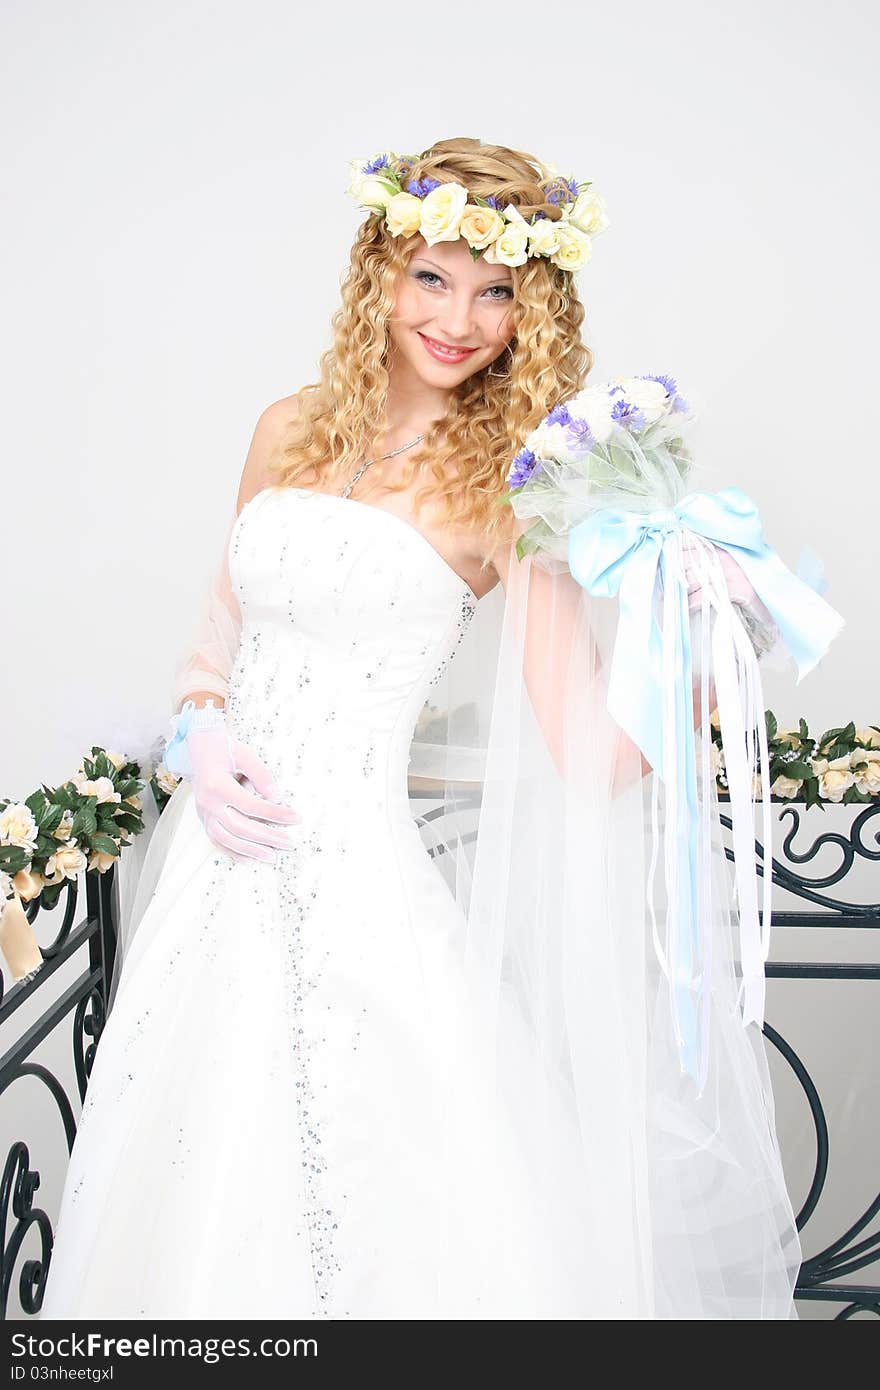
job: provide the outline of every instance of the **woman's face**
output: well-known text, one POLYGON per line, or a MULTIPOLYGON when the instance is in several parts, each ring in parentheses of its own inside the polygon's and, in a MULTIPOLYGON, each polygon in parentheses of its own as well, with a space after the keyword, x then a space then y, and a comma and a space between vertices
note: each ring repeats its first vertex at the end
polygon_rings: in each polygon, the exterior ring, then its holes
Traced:
POLYGON ((450 389, 496 359, 514 335, 514 287, 510 267, 486 263, 482 256, 474 260, 464 238, 428 246, 419 234, 415 252, 401 274, 389 332, 392 344, 392 365, 412 371, 428 386, 450 389))

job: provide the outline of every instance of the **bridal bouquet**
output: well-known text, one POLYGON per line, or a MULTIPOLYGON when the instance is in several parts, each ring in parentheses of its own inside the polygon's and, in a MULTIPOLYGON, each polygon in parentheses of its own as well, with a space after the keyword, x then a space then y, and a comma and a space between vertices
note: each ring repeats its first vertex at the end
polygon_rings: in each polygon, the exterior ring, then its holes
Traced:
POLYGON ((620 505, 640 510, 672 504, 681 497, 692 460, 681 434, 693 416, 689 404, 679 393, 674 378, 644 374, 586 388, 568 402, 555 406, 529 437, 514 458, 507 477, 509 502, 519 518, 537 518, 516 544, 519 557, 538 550, 568 559, 568 535, 574 524, 601 507, 620 505))
MULTIPOLYGON (((654 770, 652 834, 657 837, 659 785, 665 796, 664 867, 667 905, 662 936, 654 919, 654 946, 669 987, 681 1065, 702 1090, 707 1074, 710 964, 712 804, 708 790, 713 742, 708 718, 702 719, 698 760, 694 722, 694 689, 699 677, 703 709, 714 681, 730 799, 740 931, 743 1024, 763 1023, 765 963, 769 949, 771 875, 764 875, 761 912, 754 852, 754 814, 761 771, 769 772, 770 762, 758 660, 762 646, 752 639, 747 614, 758 607, 797 663, 799 679, 816 664, 842 625, 841 617, 765 543, 758 506, 736 486, 713 492, 687 491, 692 459, 682 436, 693 413, 670 375, 638 375, 591 386, 549 412, 512 460, 505 499, 528 525, 517 542, 517 556, 564 561, 577 583, 595 598, 618 598, 619 612, 606 696, 607 710, 654 770)), ((764 855, 772 856, 768 797, 762 806, 764 855)))

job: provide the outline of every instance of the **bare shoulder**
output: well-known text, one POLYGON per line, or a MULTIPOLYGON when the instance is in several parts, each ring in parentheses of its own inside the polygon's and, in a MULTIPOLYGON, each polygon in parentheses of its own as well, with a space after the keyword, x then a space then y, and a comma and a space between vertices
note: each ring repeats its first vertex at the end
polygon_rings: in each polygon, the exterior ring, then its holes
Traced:
POLYGON ((301 393, 297 392, 274 402, 264 409, 257 421, 242 473, 236 507, 237 513, 258 493, 273 483, 274 479, 268 470, 268 465, 290 424, 298 414, 301 393))

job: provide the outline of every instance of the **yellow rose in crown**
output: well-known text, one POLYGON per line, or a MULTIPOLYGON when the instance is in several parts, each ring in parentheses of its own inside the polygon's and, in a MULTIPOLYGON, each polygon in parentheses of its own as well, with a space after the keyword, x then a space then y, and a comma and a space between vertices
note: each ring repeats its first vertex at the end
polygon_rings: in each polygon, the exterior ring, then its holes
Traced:
POLYGON ((442 241, 451 241, 458 238, 460 225, 467 198, 467 190, 460 184, 454 181, 448 181, 431 190, 421 202, 420 232, 429 247, 442 241))
POLYGON ((407 192, 400 192, 391 198, 386 207, 386 225, 393 236, 403 235, 409 237, 419 231, 422 211, 421 199, 407 192))
POLYGON ((504 220, 494 208, 468 204, 465 208, 460 221, 460 234, 474 250, 483 250, 490 245, 503 230, 505 225, 504 220))

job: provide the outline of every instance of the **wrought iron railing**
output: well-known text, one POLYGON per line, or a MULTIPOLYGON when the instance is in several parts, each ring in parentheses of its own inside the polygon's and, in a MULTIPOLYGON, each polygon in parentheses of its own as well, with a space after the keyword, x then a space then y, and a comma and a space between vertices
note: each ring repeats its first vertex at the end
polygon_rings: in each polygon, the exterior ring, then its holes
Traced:
MULTIPOLYGON (((103 875, 87 874, 69 884, 52 913, 62 912, 62 922, 50 944, 41 948, 45 964, 34 976, 12 986, 0 999, 0 1028, 30 1001, 48 994, 50 981, 68 960, 80 959, 83 972, 22 1031, 0 1059, 0 1096, 8 1098, 23 1077, 36 1078, 53 1098, 69 1153, 77 1130, 72 1101, 60 1079, 32 1054, 72 1015, 72 1042, 75 1084, 82 1102, 107 1011, 116 940, 116 883, 112 869, 103 875), (80 880, 85 879, 86 917, 76 925, 80 880)), ((802 826, 802 808, 788 804, 779 817, 791 816, 791 826, 773 863, 773 882, 817 910, 774 910, 774 927, 851 927, 880 930, 880 904, 860 905, 826 893, 844 880, 857 862, 880 862, 880 849, 867 845, 866 826, 880 814, 880 804, 869 805, 854 815, 849 834, 823 832, 803 851, 793 844, 802 826), (811 880, 797 871, 830 845, 842 856, 834 871, 811 880)), ((41 1305, 53 1240, 50 1216, 36 1201, 41 1179, 27 1143, 17 1139, 9 1149, 0 1186, 3 1240, 0 1318, 7 1318, 16 1275, 17 1313, 36 1314, 41 1305), (21 1261, 24 1244, 32 1230, 37 1233, 38 1252, 21 1261)), ((880 1193, 840 1236, 803 1261, 797 1285, 796 1298, 844 1304, 837 1321, 865 1313, 880 1316, 880 1283, 841 1283, 841 1279, 880 1263, 880 1231, 864 1234, 880 1214, 880 1193)), ((828 1173, 830 1148, 828 1126, 818 1087, 793 1046, 768 1022, 763 1032, 793 1073, 809 1104, 817 1142, 812 1182, 797 1218, 802 1237, 823 1198, 828 1173)), ((770 962, 767 969, 768 978, 880 981, 880 960, 865 965, 840 962, 770 962)), ((36 902, 25 909, 32 923, 40 911, 36 902)), ((427 811, 419 820, 426 825, 440 812, 427 811)), ((759 871, 763 873, 763 848, 756 842, 759 871)), ((722 813, 721 822, 730 830, 730 820, 722 813)), ((873 839, 880 846, 880 825, 873 839)))
MULTIPOLYGON (((14 1094, 18 1083, 29 1076, 42 1084, 53 1100, 70 1154, 76 1133, 76 1119, 71 1098, 61 1079, 47 1066, 33 1057, 38 1047, 72 1015, 72 1051, 76 1086, 81 1104, 106 1015, 116 945, 115 876, 112 870, 100 876, 90 872, 68 882, 51 913, 61 913, 61 922, 51 943, 40 948, 45 962, 37 973, 4 991, 0 980, 0 1028, 36 998, 50 994, 50 982, 69 960, 82 965, 82 973, 21 1032, 0 1059, 0 1098, 14 1094), (75 923, 83 880, 86 899, 86 919, 75 923)), ((13 1283, 24 1243, 33 1230, 37 1233, 38 1253, 22 1261, 16 1286, 20 1312, 35 1315, 41 1306, 53 1238, 50 1216, 37 1202, 41 1172, 32 1163, 29 1145, 18 1139, 10 1147, 0 1182, 0 1217, 3 1241, 0 1318, 7 1319, 13 1283)), ((35 901, 25 907, 29 922, 50 915, 35 901)))
MULTIPOLYGON (((826 892, 842 882, 859 863, 880 863, 880 805, 873 802, 855 813, 846 835, 834 830, 820 833, 802 850, 795 849, 795 841, 805 821, 802 807, 789 804, 779 814, 780 823, 790 819, 779 856, 773 856, 773 883, 819 910, 773 910, 773 928, 826 928, 880 931, 880 903, 857 904, 826 892), (795 867, 812 863, 823 850, 838 851, 841 861, 830 872, 809 879, 795 867), (874 848, 868 844, 868 826, 873 822, 874 848)), ((880 1217, 880 1191, 843 1233, 801 1263, 796 1292, 798 1300, 843 1303, 835 1320, 845 1320, 862 1313, 880 1315, 880 1229, 864 1234, 880 1217), (840 1279, 875 1265, 873 1283, 840 1283, 840 1279)), ((768 1022, 763 1031, 792 1071, 809 1105, 815 1132, 816 1152, 812 1181, 796 1222, 803 1238, 825 1192, 829 1168, 830 1144, 829 1130, 818 1087, 794 1047, 768 1022)), ((880 981, 880 954, 875 947, 871 963, 832 962, 767 962, 767 978, 839 981, 880 981)), ((763 876, 763 847, 756 841, 759 871, 763 876)), ((721 821, 729 831, 731 819, 721 814, 721 821)))

